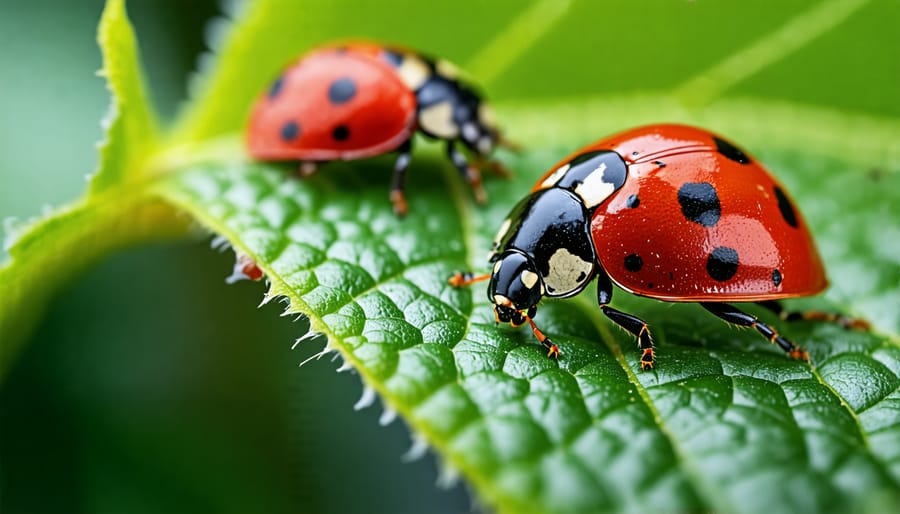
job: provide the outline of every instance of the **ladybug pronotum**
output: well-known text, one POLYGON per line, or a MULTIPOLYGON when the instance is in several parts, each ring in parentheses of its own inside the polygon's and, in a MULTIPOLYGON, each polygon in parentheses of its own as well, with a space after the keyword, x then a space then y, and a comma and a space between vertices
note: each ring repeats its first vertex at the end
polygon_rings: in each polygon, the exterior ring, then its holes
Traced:
POLYGON ((492 273, 480 276, 458 273, 449 280, 454 287, 489 279, 488 297, 494 305, 496 321, 519 326, 528 321, 538 340, 556 357, 560 351, 532 321, 541 298, 567 298, 579 293, 596 277, 597 300, 603 314, 636 337, 641 351, 641 369, 653 368, 655 359, 649 328, 642 319, 611 307, 613 284, 630 293, 669 302, 695 302, 729 323, 753 328, 792 357, 808 361, 808 354, 767 324, 733 306, 730 302, 756 302, 786 319, 829 319, 849 328, 868 328, 867 322, 821 312, 787 313, 776 300, 818 294, 828 285, 822 264, 806 223, 781 184, 758 161, 722 137, 702 129, 679 125, 650 125, 615 134, 579 150, 550 169, 500 225, 489 259, 493 266, 492 273))

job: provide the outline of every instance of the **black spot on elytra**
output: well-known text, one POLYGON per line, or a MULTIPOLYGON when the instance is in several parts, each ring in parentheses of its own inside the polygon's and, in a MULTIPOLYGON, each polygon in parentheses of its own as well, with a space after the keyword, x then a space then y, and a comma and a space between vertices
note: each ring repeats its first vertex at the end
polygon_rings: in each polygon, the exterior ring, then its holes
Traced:
POLYGON ((781 285, 783 277, 779 269, 774 269, 772 273, 772 278, 773 284, 777 287, 781 285))
POLYGON ((300 133, 300 128, 299 124, 295 121, 288 121, 282 125, 280 134, 283 141, 292 141, 298 137, 300 133))
POLYGON ((631 254, 625 257, 624 262, 625 267, 628 271, 635 272, 639 272, 642 268, 643 264, 642 259, 639 255, 635 254, 631 254))
POLYGON ((689 220, 707 227, 712 227, 717 223, 720 217, 721 211, 720 203, 715 189, 711 184, 705 182, 701 183, 686 183, 681 186, 678 191, 678 201, 681 207, 683 215, 689 220))
POLYGON ((639 206, 640 204, 640 200, 638 196, 639 195, 633 194, 627 198, 626 202, 626 206, 629 208, 635 208, 639 206))
POLYGON ((648 289, 653 289, 654 287, 654 283, 650 282, 647 285, 648 289))
POLYGON ((328 92, 329 101, 333 104, 342 104, 352 99, 355 95, 357 90, 355 82, 351 79, 347 77, 336 79, 330 86, 328 92))
POLYGON ((333 129, 332 134, 333 139, 337 141, 344 141, 348 139, 350 135, 349 128, 345 125, 339 125, 333 129))
POLYGON ((785 221, 792 227, 797 228, 798 224, 795 211, 790 201, 782 190, 777 186, 774 187, 774 192, 777 199, 778 207, 785 221))
POLYGON ((752 161, 744 152, 727 141, 714 136, 714 141, 719 152, 727 158, 741 164, 748 164, 752 161))
POLYGON ((714 280, 721 281, 726 281, 732 278, 736 274, 739 263, 739 257, 737 251, 732 248, 726 247, 716 247, 708 257, 706 268, 708 273, 714 280))
POLYGON ((658 160, 654 162, 659 168, 664 168, 666 165, 666 163, 662 161, 658 161, 658 160))
POLYGON ((267 95, 270 100, 276 98, 280 93, 282 89, 284 80, 283 77, 279 77, 272 83, 268 91, 267 95))

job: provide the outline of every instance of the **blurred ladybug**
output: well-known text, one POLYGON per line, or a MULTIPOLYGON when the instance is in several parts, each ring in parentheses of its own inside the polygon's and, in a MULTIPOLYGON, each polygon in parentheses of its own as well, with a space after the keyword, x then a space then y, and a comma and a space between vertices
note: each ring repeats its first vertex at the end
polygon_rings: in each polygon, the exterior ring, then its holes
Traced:
POLYGON ((560 350, 533 323, 537 305, 543 297, 566 298, 580 293, 594 277, 598 282, 597 300, 604 315, 637 337, 643 370, 654 366, 654 350, 647 324, 639 318, 610 307, 614 283, 627 292, 669 302, 695 302, 729 323, 753 328, 792 357, 808 361, 808 354, 773 328, 727 302, 755 302, 788 319, 821 319, 835 321, 849 328, 867 329, 867 322, 819 312, 787 313, 776 300, 817 294, 827 286, 823 266, 807 226, 782 185, 757 161, 724 138, 702 129, 679 125, 650 125, 605 138, 574 153, 549 170, 501 224, 491 251, 492 273, 480 276, 457 273, 450 280, 451 285, 462 286, 490 278, 488 297, 494 305, 496 320, 516 326, 529 322, 537 338, 555 358, 560 350))
MULTIPOLYGON (((445 61, 430 59, 414 52, 368 43, 352 43, 341 46, 320 48, 312 51, 287 68, 257 101, 251 113, 246 143, 251 157, 263 160, 298 160, 302 176, 312 174, 319 164, 327 161, 360 159, 394 151, 398 152, 390 194, 394 212, 404 216, 408 209, 404 191, 404 176, 410 162, 411 140, 416 129, 431 138, 445 140, 447 156, 470 185, 477 200, 481 203, 486 199, 478 167, 471 165, 455 145, 460 142, 473 153, 480 164, 484 164, 495 147, 505 143, 495 125, 492 109, 470 86, 459 80, 457 68, 445 61)), ((504 172, 498 163, 489 163, 499 173, 504 172)))

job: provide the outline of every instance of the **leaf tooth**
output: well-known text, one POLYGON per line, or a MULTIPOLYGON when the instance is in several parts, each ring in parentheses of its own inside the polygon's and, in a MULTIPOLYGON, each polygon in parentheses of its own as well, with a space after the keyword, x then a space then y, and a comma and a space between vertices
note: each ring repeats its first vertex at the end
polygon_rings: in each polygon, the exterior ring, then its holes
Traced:
POLYGON ((285 294, 281 292, 273 286, 270 285, 270 289, 266 292, 261 302, 258 307, 259 308, 264 306, 273 300, 281 302, 285 304, 290 305, 290 300, 285 294))
POLYGON ((8 252, 23 233, 30 227, 31 223, 21 221, 20 219, 14 216, 4 218, 3 223, 3 231, 5 235, 3 242, 3 251, 8 252))
POLYGON ((233 20, 225 16, 218 16, 209 20, 205 26, 203 31, 204 41, 209 49, 215 52, 221 48, 233 25, 233 20))
POLYGON ((226 237, 222 235, 217 235, 211 239, 210 244, 211 248, 217 251, 222 252, 226 250, 232 246, 226 237))
POLYGON ((325 344, 327 345, 319 352, 311 356, 299 364, 298 367, 301 367, 313 360, 318 360, 330 352, 334 351, 329 344, 325 344))
POLYGON ((346 360, 342 360, 342 362, 340 366, 335 370, 339 373, 340 373, 348 371, 355 371, 352 365, 345 359, 346 360))
POLYGON ((248 2, 245 0, 221 0, 219 3, 223 15, 233 19, 240 19, 246 9, 248 2))
POLYGON ((236 261, 233 267, 231 274, 225 278, 225 283, 229 285, 234 284, 238 282, 251 279, 243 271, 243 265, 240 261, 236 261))
POLYGON ((426 454, 429 448, 428 444, 424 437, 416 433, 412 433, 412 445, 401 457, 401 461, 407 463, 416 461, 422 459, 426 454))
POLYGON ((456 486, 460 481, 460 473, 458 469, 444 460, 440 461, 438 475, 435 483, 437 487, 444 490, 448 490, 456 486))
POLYGON ((378 421, 381 426, 386 426, 392 423, 397 417, 397 411, 391 407, 385 404, 384 409, 378 421))
POLYGON ((374 389, 366 385, 364 385, 362 394, 359 400, 354 404, 353 409, 357 411, 370 407, 374 402, 376 398, 376 393, 374 389))
POLYGON ((308 331, 307 333, 295 340, 295 341, 291 348, 293 351, 300 343, 311 340, 321 335, 319 332, 312 331, 308 331))

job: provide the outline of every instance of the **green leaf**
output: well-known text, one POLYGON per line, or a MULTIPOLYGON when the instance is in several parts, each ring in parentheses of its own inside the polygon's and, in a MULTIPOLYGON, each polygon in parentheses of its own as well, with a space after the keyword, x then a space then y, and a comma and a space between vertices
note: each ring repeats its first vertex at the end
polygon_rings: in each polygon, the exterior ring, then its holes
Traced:
MULTIPOLYGON (((243 4, 226 39, 227 20, 212 25, 216 66, 202 70, 194 98, 167 137, 158 136, 142 82, 133 35, 120 0, 109 1, 100 33, 115 108, 90 197, 38 224, 9 250, 13 261, 0 271, 5 295, 0 305, 1 371, 54 289, 97 258, 126 244, 183 232, 183 227, 157 194, 258 262, 271 284, 268 298, 285 297, 354 369, 449 465, 458 469, 487 504, 503 512, 667 511, 776 512, 882 511, 900 500, 900 299, 897 287, 900 223, 900 126, 891 88, 871 88, 875 107, 851 95, 826 96, 842 88, 812 87, 794 76, 834 78, 833 53, 791 62, 819 38, 875 44, 843 28, 856 17, 869 16, 885 33, 893 27, 889 6, 852 0, 832 0, 810 9, 798 2, 782 7, 789 30, 770 26, 771 16, 754 6, 736 7, 725 17, 719 6, 703 2, 682 25, 670 22, 684 7, 661 1, 648 14, 645 6, 621 6, 615 17, 642 23, 622 23, 597 14, 591 2, 494 2, 476 18, 458 3, 400 2, 393 6, 344 0, 327 4, 266 0, 243 4), (754 333, 726 327, 696 306, 666 304, 617 293, 613 305, 648 319, 658 344, 658 370, 640 373, 633 338, 611 327, 590 296, 542 304, 537 322, 563 349, 560 361, 549 360, 528 331, 496 326, 483 289, 453 289, 445 281, 454 270, 480 269, 498 221, 547 167, 585 142, 637 123, 674 120, 709 126, 740 142, 769 164, 792 191, 819 241, 834 285, 825 298, 796 301, 792 306, 838 310, 871 318, 876 327, 871 333, 851 332, 823 323, 774 324, 809 350, 815 367, 789 360, 754 333), (251 100, 288 60, 318 41, 358 35, 393 40, 465 63, 486 76, 504 126, 528 150, 499 157, 517 172, 514 180, 487 179, 490 205, 477 208, 451 167, 420 141, 409 180, 410 216, 401 222, 392 215, 387 197, 391 157, 330 165, 305 182, 289 176, 289 166, 248 163, 239 142, 251 100), (715 46, 702 37, 679 41, 678 34, 702 32, 721 23, 715 46), (827 108, 807 103, 808 90, 826 100, 827 108), (796 83, 807 86, 773 93, 767 87, 796 83), (734 64, 736 56, 750 56, 749 72, 734 64), (649 34, 679 42, 660 46, 649 34)), ((864 66, 853 78, 868 84, 891 84, 890 66, 864 66)))
POLYGON ((139 178, 143 160, 158 146, 158 132, 155 116, 146 94, 139 62, 137 45, 132 28, 126 16, 124 0, 110 0, 105 7, 98 30, 98 42, 103 53, 104 67, 98 74, 107 78, 107 85, 111 95, 111 102, 107 116, 103 123, 106 129, 106 138, 100 145, 100 159, 98 171, 92 176, 90 190, 94 195, 112 187, 121 187, 126 180, 139 178))
POLYGON ((157 137, 154 116, 144 93, 133 31, 126 17, 123 0, 111 0, 107 5, 100 23, 98 38, 104 57, 104 71, 113 98, 106 122, 106 139, 100 146, 100 167, 90 181, 89 194, 72 205, 63 207, 26 227, 7 235, 9 258, 0 268, 0 279, 4 293, 0 299, 0 331, 3 335, 3 343, 0 347, 0 377, 16 354, 21 343, 41 314, 47 302, 61 286, 101 258, 117 249, 156 238, 168 238, 185 233, 184 221, 176 220, 172 209, 147 193, 144 159, 155 148, 157 137))
MULTIPOLYGON (((724 512, 838 511, 881 507, 900 492, 900 349, 895 336, 850 332, 825 323, 775 324, 810 350, 815 367, 789 360, 752 331, 732 330, 697 307, 643 300, 618 292, 613 304, 647 318, 659 344, 658 371, 641 373, 633 337, 612 328, 592 302, 593 290, 573 300, 544 302, 536 319, 564 352, 558 362, 548 359, 528 331, 496 326, 483 287, 455 290, 445 282, 456 269, 485 269, 481 258, 506 211, 551 162, 571 148, 548 145, 537 151, 504 158, 519 173, 514 181, 488 180, 490 206, 478 209, 448 163, 419 158, 410 177, 410 217, 397 221, 385 196, 390 158, 367 163, 334 163, 310 180, 291 179, 288 168, 234 161, 192 165, 163 182, 160 192, 259 263, 271 282, 269 297, 286 296, 293 311, 309 315, 313 328, 328 336, 328 349, 338 351, 384 399, 451 464, 461 470, 488 503, 502 511, 584 512, 589 511, 714 510, 724 512)), ((795 152, 761 152, 761 158, 784 175, 815 230, 825 234, 824 254, 829 264, 857 262, 857 269, 833 276, 832 302, 812 301, 811 306, 852 312, 881 301, 896 305, 895 291, 886 278, 897 273, 898 265, 876 257, 883 234, 871 216, 897 220, 900 170, 890 168, 876 178, 844 161, 795 152), (861 281, 880 285, 860 294, 845 289, 861 281), (866 211, 874 194, 884 201, 884 212, 866 211), (860 194, 842 194, 848 179, 860 184, 860 194), (845 223, 835 226, 833 212, 852 213, 845 223), (840 237, 851 223, 856 227, 852 238, 840 237), (814 196, 834 201, 813 204, 814 196)), ((511 121, 532 114, 504 110, 511 121)), ((896 334, 896 319, 885 318, 885 328, 896 334)))

